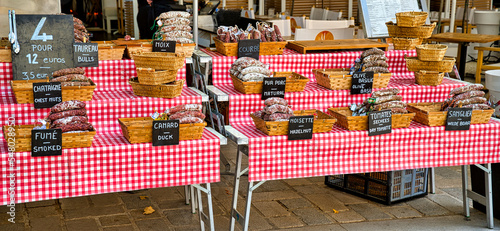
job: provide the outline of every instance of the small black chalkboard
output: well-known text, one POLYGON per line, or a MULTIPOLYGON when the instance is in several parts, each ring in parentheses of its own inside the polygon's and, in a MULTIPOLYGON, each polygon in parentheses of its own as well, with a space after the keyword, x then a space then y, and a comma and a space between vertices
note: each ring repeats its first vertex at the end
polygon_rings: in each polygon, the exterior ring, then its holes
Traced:
POLYGON ((301 140, 312 139, 313 131, 314 116, 312 115, 309 115, 305 116, 296 116, 290 117, 289 122, 288 140, 301 140))
POLYGON ((158 121, 153 121, 153 129, 152 133, 153 138, 152 145, 154 146, 177 145, 179 144, 179 120, 156 120, 158 121))
POLYGON ((273 97, 279 97, 284 98, 285 96, 286 77, 270 77, 268 78, 264 78, 263 82, 263 86, 261 98, 263 100, 273 97))
POLYGON ((469 130, 470 128, 472 113, 472 108, 450 108, 448 111, 446 120, 445 131, 462 130, 469 130))
POLYGON ((50 156, 55 156, 62 155, 62 129, 42 129, 40 130, 32 130, 31 133, 32 137, 31 142, 31 157, 50 156))
POLYGON ((372 88, 373 82, 374 72, 354 72, 352 76, 351 95, 356 94, 368 94, 372 92, 372 88))
POLYGON ((153 43, 153 52, 164 52, 175 53, 176 45, 176 41, 157 40, 154 40, 153 43))
POLYGON ((374 111, 369 113, 368 118, 369 116, 368 125, 368 136, 373 136, 378 135, 387 134, 392 132, 392 114, 391 110, 384 110, 382 111, 374 111))
POLYGON ((238 58, 245 57, 250 57, 258 60, 259 59, 260 45, 260 39, 250 39, 246 40, 240 40, 238 43, 238 58))
POLYGON ((49 108, 61 102, 62 102, 62 98, 61 83, 59 82, 41 82, 39 83, 33 83, 34 108, 38 109, 41 108, 49 108))
POLYGON ((98 59, 98 44, 96 43, 74 43, 73 46, 74 62, 75 66, 80 67, 97 67, 99 66, 98 59))

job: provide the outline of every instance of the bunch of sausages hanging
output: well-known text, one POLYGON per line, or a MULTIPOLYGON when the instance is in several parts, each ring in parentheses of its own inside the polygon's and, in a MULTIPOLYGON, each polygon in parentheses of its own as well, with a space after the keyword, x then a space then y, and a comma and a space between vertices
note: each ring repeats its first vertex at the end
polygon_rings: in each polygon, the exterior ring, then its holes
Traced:
POLYGON ((484 87, 484 86, 480 84, 472 84, 453 89, 450 93, 450 97, 445 100, 441 107, 441 111, 448 111, 449 108, 460 107, 467 108, 471 108, 474 110, 487 110, 492 108, 487 104, 487 100, 488 99, 484 98, 485 92, 481 91, 484 87))
POLYGON ((398 95, 400 90, 396 88, 388 88, 390 89, 385 89, 373 92, 370 98, 365 99, 363 103, 359 104, 353 104, 349 107, 352 112, 352 116, 364 116, 373 111, 391 110, 392 114, 405 114, 409 112, 406 109, 407 104, 402 101, 402 96, 398 95))
POLYGON ((80 19, 73 17, 74 29, 74 41, 78 43, 86 43, 90 42, 89 35, 87 30, 80 19))
POLYGON ((191 33, 192 28, 189 26, 190 22, 189 18, 190 16, 189 12, 177 11, 169 11, 161 14, 156 18, 158 27, 159 27, 154 36, 154 39, 163 40, 175 41, 182 44, 193 43, 193 36, 191 33))
POLYGON ((250 24, 249 24, 246 30, 241 29, 236 26, 232 27, 223 26, 219 26, 217 31, 218 39, 225 43, 235 43, 241 40, 252 39, 260 39, 261 42, 269 42, 284 41, 278 26, 274 25, 274 27, 272 27, 268 24, 264 22, 256 22, 257 29, 250 24))

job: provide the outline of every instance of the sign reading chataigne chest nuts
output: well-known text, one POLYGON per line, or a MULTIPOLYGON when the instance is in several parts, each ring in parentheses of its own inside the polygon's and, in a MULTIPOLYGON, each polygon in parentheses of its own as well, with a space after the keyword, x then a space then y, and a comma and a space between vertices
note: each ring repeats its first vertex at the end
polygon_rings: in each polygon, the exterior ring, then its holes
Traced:
POLYGON ((250 57, 259 60, 260 44, 260 39, 249 39, 247 40, 240 40, 238 43, 238 58, 245 57, 250 57))
POLYGON ((33 83, 33 87, 34 107, 36 109, 45 108, 49 108, 61 102, 62 102, 62 97, 61 82, 40 82, 38 83, 33 83))
POLYGON ((179 143, 179 120, 155 120, 157 121, 153 121, 152 138, 153 138, 152 145, 155 146, 178 145, 179 143))

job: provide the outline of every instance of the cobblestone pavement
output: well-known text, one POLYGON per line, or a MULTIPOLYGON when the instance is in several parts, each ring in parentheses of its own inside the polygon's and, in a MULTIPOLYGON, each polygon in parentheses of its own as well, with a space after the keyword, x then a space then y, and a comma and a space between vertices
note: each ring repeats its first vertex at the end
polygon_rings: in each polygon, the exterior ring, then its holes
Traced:
MULTIPOLYGON (((436 168, 436 179, 437 193, 389 206, 374 202, 324 186, 324 177, 270 181, 265 183, 255 191, 251 211, 250 230, 305 230, 309 231, 324 230, 456 230, 485 230, 486 221, 483 213, 473 209, 470 221, 466 221, 462 215, 461 176, 460 167, 436 168)), ((190 206, 185 204, 184 187, 170 187, 127 192, 123 192, 20 204, 16 205, 16 224, 8 223, 7 206, 0 206, 0 230, 51 230, 84 231, 101 230, 105 231, 152 230, 200 230, 198 214, 192 214, 190 206), (144 207, 152 206, 155 212, 149 215, 143 215, 144 207)), ((221 182, 212 184, 212 188, 216 230, 229 230, 229 214, 233 190, 233 175, 221 175, 221 182)), ((236 145, 231 142, 228 146, 220 148, 222 152, 234 165, 236 145)), ((242 176, 238 207, 238 211, 243 211, 247 178, 242 176)), ((495 219, 496 229, 500 227, 500 221, 495 219)), ((236 230, 241 230, 238 224, 236 230)))

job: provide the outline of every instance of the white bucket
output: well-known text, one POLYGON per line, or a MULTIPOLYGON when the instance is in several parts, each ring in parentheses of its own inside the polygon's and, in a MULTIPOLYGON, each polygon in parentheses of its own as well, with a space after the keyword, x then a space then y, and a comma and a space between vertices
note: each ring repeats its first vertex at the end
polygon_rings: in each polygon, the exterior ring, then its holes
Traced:
MULTIPOLYGON (((500 33, 500 12, 496 10, 494 11, 474 11, 474 21, 477 26, 477 28, 478 34, 497 35, 500 33)), ((489 47, 492 43, 487 43, 483 44, 480 45, 485 46, 489 47)))
MULTIPOLYGON (((490 99, 494 99, 495 101, 499 101, 500 99, 500 70, 490 70, 485 72, 485 87, 489 90, 490 98, 490 99)), ((496 108, 495 113, 496 116, 500 116, 500 106, 496 108)))

